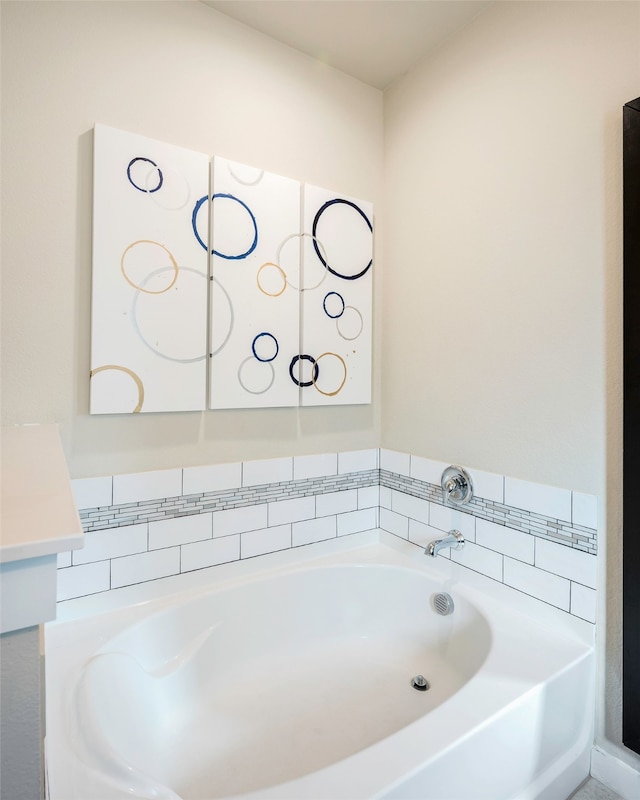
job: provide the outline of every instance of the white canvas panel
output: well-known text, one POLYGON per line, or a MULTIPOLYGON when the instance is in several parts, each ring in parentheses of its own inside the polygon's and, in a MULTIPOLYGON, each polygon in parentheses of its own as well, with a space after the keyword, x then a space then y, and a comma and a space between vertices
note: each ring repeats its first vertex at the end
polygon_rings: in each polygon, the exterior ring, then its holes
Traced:
POLYGON ((299 281, 301 244, 300 227, 300 182, 216 157, 212 167, 212 263, 210 337, 210 407, 214 409, 297 406, 299 390, 289 373, 290 364, 299 351, 299 281))
POLYGON ((97 414, 201 410, 206 407, 207 309, 208 255, 197 239, 192 219, 197 200, 208 195, 208 155, 97 124, 94 133, 94 207, 90 413, 97 414))
POLYGON ((302 386, 301 405, 331 405, 362 404, 371 403, 373 232, 373 207, 371 203, 339 195, 314 186, 306 185, 303 198, 304 245, 300 369, 298 379, 302 386))

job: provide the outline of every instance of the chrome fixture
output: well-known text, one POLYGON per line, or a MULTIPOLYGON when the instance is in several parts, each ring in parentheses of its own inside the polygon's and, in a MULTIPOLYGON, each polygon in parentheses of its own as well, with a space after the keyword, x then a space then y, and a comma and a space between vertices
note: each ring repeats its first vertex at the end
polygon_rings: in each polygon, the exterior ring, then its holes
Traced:
POLYGON ((419 691, 427 691, 430 687, 430 685, 426 678, 423 675, 419 674, 412 679, 411 683, 413 687, 419 691))
POLYGON ((473 493, 473 488, 471 477, 463 467, 456 465, 451 465, 444 470, 441 479, 442 495, 444 504, 463 505, 467 503, 471 500, 473 493))
POLYGON ((459 550, 463 548, 465 543, 465 540, 461 532, 456 530, 451 530, 448 535, 441 539, 434 540, 429 543, 425 550, 425 554, 434 557, 443 549, 449 548, 459 550))
POLYGON ((431 599, 434 610, 440 615, 447 616, 454 612, 454 601, 450 594, 444 592, 434 593, 431 599))

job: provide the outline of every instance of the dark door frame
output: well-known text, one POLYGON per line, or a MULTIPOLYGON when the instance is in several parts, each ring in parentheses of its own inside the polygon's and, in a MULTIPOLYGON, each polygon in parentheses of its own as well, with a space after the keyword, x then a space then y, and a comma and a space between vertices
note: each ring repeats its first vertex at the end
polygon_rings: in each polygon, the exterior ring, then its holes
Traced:
POLYGON ((624 323, 624 366, 623 499, 623 689, 622 740, 627 747, 640 755, 640 505, 638 501, 640 497, 640 97, 624 105, 623 112, 624 281, 624 299, 623 303, 624 323))

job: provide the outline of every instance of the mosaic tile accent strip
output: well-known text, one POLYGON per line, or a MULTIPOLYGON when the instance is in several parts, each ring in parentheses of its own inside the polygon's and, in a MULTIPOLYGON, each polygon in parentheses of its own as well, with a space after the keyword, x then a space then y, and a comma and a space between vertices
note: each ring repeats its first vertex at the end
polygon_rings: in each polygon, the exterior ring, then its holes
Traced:
MULTIPOLYGON (((338 475, 279 482, 225 490, 85 509, 79 512, 85 532, 116 528, 141 523, 250 506, 270 502, 312 496, 380 485, 426 501, 443 505, 441 489, 437 485, 386 470, 374 469, 338 475)), ((597 554, 597 530, 478 497, 474 497, 461 511, 491 522, 528 533, 593 555, 597 554)))
MULTIPOLYGON (((597 555, 597 533, 596 529, 575 525, 570 522, 549 517, 478 497, 473 497, 469 503, 458 509, 463 512, 488 521, 540 537, 593 555, 597 555)), ((380 486, 395 490, 417 498, 444 506, 440 486, 386 470, 380 469, 380 486)))
POLYGON ((379 486, 379 469, 372 469, 344 474, 288 481, 159 499, 85 509, 79 513, 85 533, 143 523, 233 509, 292 499, 379 486))

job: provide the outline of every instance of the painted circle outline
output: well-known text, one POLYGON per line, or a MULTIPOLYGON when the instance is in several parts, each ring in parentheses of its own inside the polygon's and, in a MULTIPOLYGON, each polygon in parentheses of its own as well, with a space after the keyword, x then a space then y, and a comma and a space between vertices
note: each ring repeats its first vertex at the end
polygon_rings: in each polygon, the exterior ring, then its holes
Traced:
MULTIPOLYGON (((218 354, 226 345, 232 333, 234 325, 234 313, 232 301, 227 291, 220 281, 215 276, 211 276, 210 281, 212 283, 216 283, 220 288, 228 302, 230 314, 230 324, 229 329, 222 343, 214 350, 210 354, 211 358, 218 354)), ((211 324, 214 324, 213 315, 212 313, 212 320, 211 324)))
POLYGON ((334 291, 329 291, 325 296, 323 300, 323 308, 327 316, 331 319, 337 319, 343 315, 347 306, 342 295, 334 291), (341 299, 342 305, 342 309, 339 313, 335 315, 329 314, 326 307, 326 303, 327 299, 331 295, 335 295, 341 299))
MULTIPOLYGON (((241 260, 249 256, 256 248, 258 241, 258 229, 256 220, 254 215, 250 208, 241 200, 232 194, 226 193, 214 193, 211 197, 211 203, 217 198, 225 198, 233 200, 241 205, 248 213, 252 222, 254 230, 254 237, 252 243, 248 249, 243 253, 235 255, 228 255, 214 249, 211 250, 211 254, 228 260, 241 260)), ((197 215, 203 203, 208 200, 209 195, 205 195, 198 200, 195 205, 192 214, 192 228, 197 240, 206 252, 208 249, 198 232, 196 222, 197 215)))
POLYGON ((126 281, 135 289, 142 292, 155 295, 164 293, 171 289, 178 279, 179 267, 172 253, 162 244, 153 240, 146 240, 137 240, 126 247, 122 254, 120 261, 121 272, 126 281), (147 290, 143 288, 145 284, 149 279, 151 275, 157 274, 159 270, 156 270, 148 275, 141 286, 133 282, 127 275, 124 264, 124 260, 127 253, 132 247, 145 243, 156 245, 164 250, 168 255, 173 266, 160 268, 163 272, 172 268, 174 272, 173 278, 169 285, 165 288, 159 291, 147 290))
POLYGON ((144 401, 144 386, 139 376, 132 370, 126 367, 119 365, 105 365, 95 368, 90 371, 90 378, 93 378, 95 374, 106 371, 114 370, 123 372, 131 377, 136 385, 138 392, 138 402, 131 413, 138 413, 141 411, 144 401))
MULTIPOLYGON (((254 186, 258 184, 262 179, 264 175, 264 169, 259 170, 258 177, 252 181, 248 181, 244 180, 237 176, 233 170, 229 161, 227 161, 226 164, 229 173, 233 178, 237 182, 245 186, 254 186)), ((249 168, 255 169, 259 169, 251 167, 249 168)), ((247 165, 240 165, 243 166, 249 166, 247 165)))
POLYGON ((279 352, 279 344, 276 338, 271 332, 263 331, 255 336, 252 342, 251 348, 254 357, 259 361, 263 363, 268 363, 273 361, 277 356, 279 352), (259 357, 256 351, 256 343, 259 338, 265 336, 270 337, 275 344, 275 351, 274 355, 269 358, 263 358, 259 357))
MULTIPOLYGON (((303 239, 303 237, 309 237, 313 239, 314 243, 314 247, 317 247, 316 242, 322 249, 326 256, 326 251, 323 244, 311 234, 306 232, 291 234, 284 239, 279 246, 276 257, 279 264, 282 249, 287 242, 294 238, 303 239)), ((322 276, 318 283, 314 286, 300 288, 291 283, 287 277, 286 279, 287 284, 296 291, 310 291, 316 289, 323 283, 327 276, 327 271, 322 272, 322 276)))
POLYGON ((326 392, 319 388, 317 384, 317 378, 312 378, 312 382, 315 389, 321 394, 325 396, 332 397, 337 395, 341 391, 345 384, 348 376, 348 373, 346 363, 340 355, 336 353, 327 351, 328 352, 323 353, 316 358, 316 364, 318 364, 321 359, 328 356, 335 356, 342 364, 344 372, 344 377, 338 389, 332 392, 326 392))
MULTIPOLYGON (((172 173, 179 176, 184 185, 184 200, 177 204, 171 204, 158 199, 164 197, 164 192, 159 195, 153 195, 152 199, 158 207, 168 211, 177 211, 183 208, 188 204, 191 194, 191 189, 187 178, 179 171, 170 167, 169 168, 165 167, 165 175, 172 173)), ((148 181, 149 176, 148 174, 145 183, 148 181)))
POLYGON ((308 354, 298 354, 293 357, 289 367, 289 373, 292 380, 297 386, 304 388, 312 386, 319 376, 319 368, 315 358, 308 354), (312 380, 310 381, 299 381, 294 377, 293 372, 294 365, 300 360, 306 360, 311 361, 313 365, 312 380))
POLYGON ((257 284, 260 291, 264 294, 271 297, 277 297, 283 294, 287 286, 287 278, 286 274, 279 264, 272 262, 264 262, 258 270, 256 277, 257 284), (260 274, 264 268, 270 266, 275 267, 280 273, 283 279, 283 287, 278 293, 272 293, 267 291, 260 285, 260 274))
POLYGON ((344 339, 348 341, 353 341, 358 338, 362 334, 364 327, 364 320, 361 312, 355 307, 350 305, 346 305, 343 311, 343 316, 346 310, 350 309, 356 312, 360 319, 360 329, 356 335, 352 337, 345 336, 340 330, 339 323, 340 325, 340 320, 336 318, 336 329, 339 335, 344 339))
MULTIPOLYGON (((195 363, 206 359, 207 356, 205 344, 205 353, 201 356, 190 358, 178 358, 167 355, 156 349, 147 341, 140 330, 137 319, 137 302, 141 292, 145 289, 140 289, 134 296, 131 309, 131 323, 138 336, 144 345, 156 355, 166 360, 176 363, 195 363)), ((182 271, 187 272, 191 272, 202 277, 206 280, 208 275, 192 268, 182 267, 182 271)), ((148 275, 145 281, 149 280, 158 274, 171 268, 165 267, 159 269, 148 275)))
POLYGON ((317 226, 320 218, 326 209, 335 204, 342 204, 347 205, 355 209, 365 221, 372 234, 373 230, 372 224, 362 209, 351 201, 340 198, 335 198, 324 203, 318 211, 315 216, 312 227, 312 233, 314 240, 314 247, 318 257, 327 270, 337 277, 347 280, 355 280, 363 276, 372 267, 372 260, 371 258, 366 267, 360 272, 354 275, 344 275, 338 272, 328 265, 325 251, 325 258, 323 258, 315 243, 316 239, 317 226))
POLYGON ((158 191, 162 187, 164 179, 162 171, 156 162, 149 158, 140 156, 132 158, 127 167, 127 177, 132 186, 138 190, 146 194, 151 194, 158 191), (149 189, 147 183, 148 185, 149 174, 151 174, 152 170, 150 170, 145 180, 145 186, 144 188, 135 183, 131 176, 131 166, 137 161, 141 161, 148 162, 156 168, 159 175, 159 184, 153 189, 149 189))
POLYGON ((266 393, 272 386, 275 380, 275 370, 273 364, 270 362, 265 362, 257 359, 259 363, 265 363, 271 368, 271 379, 267 387, 258 391, 250 389, 244 385, 241 375, 241 371, 247 362, 253 362, 256 360, 253 356, 249 356, 241 362, 238 368, 237 377, 241 387, 247 392, 254 395, 258 395, 266 393))

